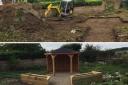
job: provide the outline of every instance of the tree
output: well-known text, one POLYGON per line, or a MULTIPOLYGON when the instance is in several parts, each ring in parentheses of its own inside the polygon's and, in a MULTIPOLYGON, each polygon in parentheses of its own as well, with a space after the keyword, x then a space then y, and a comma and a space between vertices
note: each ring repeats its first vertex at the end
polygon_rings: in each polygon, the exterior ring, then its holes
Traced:
POLYGON ((66 44, 62 46, 61 47, 61 48, 65 48, 70 49, 76 51, 80 51, 81 47, 81 44, 73 43, 75 44, 66 44))
POLYGON ((99 56, 100 52, 100 48, 98 47, 96 47, 92 45, 87 44, 85 47, 85 49, 81 52, 80 56, 80 60, 84 62, 86 61, 89 62, 95 62, 96 61, 96 57, 99 56))
POLYGON ((42 58, 43 55, 44 57, 45 49, 42 48, 40 44, 0 44, 0 60, 6 60, 8 63, 9 69, 12 70, 17 70, 15 69, 19 67, 17 67, 18 65, 20 60, 23 59, 33 59, 42 58))
POLYGON ((11 50, 16 51, 28 51, 26 52, 35 51, 39 51, 43 49, 40 44, 5 44, 4 47, 6 50, 13 51, 11 50))
POLYGON ((14 56, 20 59, 30 59, 41 58, 43 55, 44 57, 45 49, 42 48, 40 44, 1 44, 0 47, 0 59, 4 59, 2 58, 7 59, 13 55, 14 56))

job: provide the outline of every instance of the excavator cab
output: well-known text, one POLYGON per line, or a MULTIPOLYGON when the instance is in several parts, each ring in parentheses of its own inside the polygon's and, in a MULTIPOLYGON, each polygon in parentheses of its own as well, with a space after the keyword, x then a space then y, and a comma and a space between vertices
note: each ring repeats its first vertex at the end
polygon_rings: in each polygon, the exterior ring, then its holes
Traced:
POLYGON ((62 0, 60 4, 61 14, 61 16, 68 16, 73 14, 73 8, 74 10, 73 1, 71 0, 62 0))
POLYGON ((47 8, 46 12, 45 13, 45 17, 60 17, 58 16, 63 17, 65 17, 73 14, 73 7, 74 9, 73 4, 73 0, 63 0, 61 1, 59 6, 53 6, 53 4, 50 4, 47 8))

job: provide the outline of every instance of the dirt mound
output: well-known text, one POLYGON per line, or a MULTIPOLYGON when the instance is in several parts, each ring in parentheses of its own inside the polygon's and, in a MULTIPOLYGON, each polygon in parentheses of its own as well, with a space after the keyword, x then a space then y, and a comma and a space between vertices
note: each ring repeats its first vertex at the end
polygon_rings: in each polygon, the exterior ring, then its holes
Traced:
POLYGON ((3 6, 2 10, 1 8, 0 17, 1 21, 0 22, 0 40, 3 41, 37 41, 83 41, 83 38, 86 36, 89 29, 89 27, 83 26, 85 27, 79 26, 78 26, 74 23, 80 23, 85 21, 85 18, 81 17, 75 17, 74 19, 63 21, 55 21, 49 20, 43 21, 27 11, 23 9, 21 9, 23 7, 20 7, 20 9, 17 9, 18 8, 16 4, 16 8, 14 5, 9 5, 7 6, 3 6))
MULTIPOLYGON (((30 35, 32 35, 32 34, 40 31, 44 31, 45 33, 46 29, 52 28, 48 25, 48 24, 39 19, 30 13, 29 13, 22 9, 15 9, 15 7, 11 5, 6 5, 8 6, 2 6, 2 8, 0 10, 0 40, 5 41, 19 41, 20 39, 24 39, 24 41, 30 40, 31 42, 31 37, 34 37, 30 35)), ((37 40, 36 38, 35 41, 37 40)))
POLYGON ((16 41, 24 42, 29 41, 29 42, 48 41, 73 41, 71 42, 80 41, 104 41, 115 41, 115 35, 112 30, 118 26, 128 25, 126 21, 124 22, 121 21, 120 18, 113 18, 116 16, 127 17, 127 12, 124 14, 123 15, 124 11, 123 11, 120 13, 113 13, 109 15, 107 15, 103 13, 102 15, 103 9, 100 7, 76 7, 75 9, 73 18, 68 20, 64 20, 56 21, 58 20, 40 19, 44 17, 42 16, 39 18, 40 13, 44 14, 44 11, 46 10, 37 7, 33 7, 33 5, 31 4, 18 4, 14 5, 4 5, 0 7, 0 41, 4 41, 4 42, 8 41, 12 42, 13 41, 18 42, 16 41), (33 10, 28 10, 31 9, 33 10))
POLYGON ((35 32, 37 30, 41 29, 43 27, 44 28, 48 28, 46 24, 47 23, 42 22, 42 20, 38 19, 33 15, 29 13, 25 13, 23 9, 17 9, 17 10, 12 6, 5 6, 2 11, 1 16, 2 14, 1 18, 1 22, 0 22, 2 26, 2 27, 6 27, 11 26, 13 25, 15 29, 20 29, 24 30, 28 32, 35 32))

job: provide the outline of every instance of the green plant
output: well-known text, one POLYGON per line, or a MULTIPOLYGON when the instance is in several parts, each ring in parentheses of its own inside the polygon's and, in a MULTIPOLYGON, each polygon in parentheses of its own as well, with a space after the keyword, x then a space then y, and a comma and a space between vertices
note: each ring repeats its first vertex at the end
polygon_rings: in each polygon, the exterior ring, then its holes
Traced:
POLYGON ((23 11, 22 9, 18 9, 17 11, 16 9, 16 16, 18 20, 18 21, 22 21, 23 11))
POLYGON ((85 0, 85 4, 86 3, 89 5, 101 5, 102 4, 102 0, 85 0))
POLYGON ((108 0, 106 3, 106 4, 105 8, 107 12, 112 12, 114 10, 114 6, 113 2, 108 0))
POLYGON ((9 57, 8 60, 9 69, 11 70, 15 70, 17 66, 17 65, 19 62, 16 56, 17 55, 13 55, 9 57))
POLYGON ((122 5, 122 7, 128 9, 128 0, 123 0, 122 5))
POLYGON ((29 3, 37 3, 39 1, 37 0, 28 0, 29 3))

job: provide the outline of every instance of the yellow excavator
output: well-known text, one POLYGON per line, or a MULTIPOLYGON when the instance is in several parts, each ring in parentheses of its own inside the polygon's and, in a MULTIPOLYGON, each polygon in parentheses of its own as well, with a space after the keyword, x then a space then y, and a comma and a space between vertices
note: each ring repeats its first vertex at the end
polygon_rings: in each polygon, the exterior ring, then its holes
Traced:
POLYGON ((60 1, 60 3, 58 6, 54 6, 53 4, 48 5, 47 10, 45 12, 45 17, 64 17, 71 16, 73 14, 74 4, 73 0, 64 0, 60 1))

